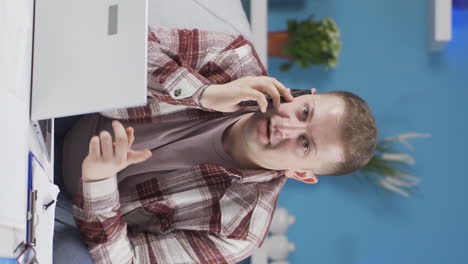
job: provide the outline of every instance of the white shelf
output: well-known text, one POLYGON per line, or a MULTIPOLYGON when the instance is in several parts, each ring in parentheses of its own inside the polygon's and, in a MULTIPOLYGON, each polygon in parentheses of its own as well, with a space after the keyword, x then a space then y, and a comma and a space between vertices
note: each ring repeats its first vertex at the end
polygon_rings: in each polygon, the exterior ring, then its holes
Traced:
POLYGON ((430 33, 429 46, 430 51, 441 51, 452 38, 452 0, 430 0, 430 15, 429 17, 431 25, 430 33))
POLYGON ((251 20, 252 43, 253 43, 257 51, 261 61, 262 61, 267 69, 268 63, 267 47, 268 21, 268 0, 250 0, 250 8, 251 12, 250 16, 251 20))

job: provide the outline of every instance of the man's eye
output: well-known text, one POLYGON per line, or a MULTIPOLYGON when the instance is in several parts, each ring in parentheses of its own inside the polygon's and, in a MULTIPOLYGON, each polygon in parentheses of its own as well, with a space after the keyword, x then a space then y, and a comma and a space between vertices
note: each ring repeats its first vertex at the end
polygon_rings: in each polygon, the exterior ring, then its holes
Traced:
POLYGON ((309 113, 309 107, 310 106, 306 105, 303 111, 304 120, 306 120, 309 113))
POLYGON ((307 140, 308 139, 304 139, 302 146, 302 148, 305 154, 306 153, 307 153, 309 149, 309 144, 307 140))

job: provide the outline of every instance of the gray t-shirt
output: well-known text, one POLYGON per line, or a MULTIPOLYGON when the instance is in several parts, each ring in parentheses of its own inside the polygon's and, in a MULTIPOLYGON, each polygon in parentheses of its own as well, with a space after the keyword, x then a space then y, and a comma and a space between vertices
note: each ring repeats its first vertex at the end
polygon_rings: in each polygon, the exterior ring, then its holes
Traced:
MULTIPOLYGON (((181 121, 156 124, 152 123, 141 124, 137 123, 123 122, 124 127, 131 126, 135 129, 135 139, 131 149, 138 150, 149 149, 153 152, 151 158, 139 164, 131 165, 117 174, 120 191, 125 192, 125 186, 143 180, 138 178, 156 177, 169 171, 180 169, 186 169, 202 163, 218 164, 226 168, 240 168, 242 167, 225 152, 222 143, 222 136, 226 128, 244 116, 247 112, 232 113, 232 115, 206 120, 181 121)), ((73 197, 78 189, 81 173, 81 165, 88 152, 89 142, 92 136, 97 135, 104 129, 113 135, 112 120, 97 114, 91 114, 82 117, 68 132, 64 139, 63 150, 63 181, 67 192, 73 197)))

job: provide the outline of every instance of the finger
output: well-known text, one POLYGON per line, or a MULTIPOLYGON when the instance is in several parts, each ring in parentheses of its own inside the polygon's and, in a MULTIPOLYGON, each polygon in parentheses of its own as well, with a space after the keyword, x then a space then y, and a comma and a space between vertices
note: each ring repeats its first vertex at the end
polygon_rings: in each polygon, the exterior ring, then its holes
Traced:
POLYGON ((89 156, 95 158, 97 158, 101 156, 101 152, 99 138, 98 136, 93 136, 90 141, 89 144, 89 156))
POLYGON ((133 127, 127 127, 126 130, 129 144, 128 142, 128 149, 130 149, 133 143, 135 138, 134 135, 134 131, 133 127))
POLYGON ((272 79, 275 81, 273 81, 275 85, 279 91, 282 96, 288 101, 293 101, 294 99, 294 98, 291 93, 291 89, 287 88, 280 82, 276 79, 272 79))
POLYGON ((259 106, 243 106, 245 107, 240 107, 240 110, 247 111, 257 111, 261 110, 259 106))
POLYGON ((268 102, 265 96, 262 92, 255 90, 250 90, 250 98, 246 99, 249 100, 256 100, 262 112, 266 112, 268 106, 268 102))
POLYGON ((228 112, 236 112, 240 110, 243 110, 244 109, 241 105, 237 104, 235 105, 229 106, 231 107, 226 106, 225 110, 228 112))
POLYGON ((281 101, 280 94, 276 87, 277 86, 272 85, 268 91, 273 100, 273 104, 276 110, 277 108, 277 111, 280 107, 281 101))
MULTIPOLYGON (((268 77, 264 77, 260 79, 257 79, 259 83, 257 90, 261 91, 265 93, 269 94, 273 102, 274 107, 278 110, 280 106, 281 102, 281 97, 279 88, 280 89, 284 89, 280 87, 277 87, 277 83, 285 89, 287 89, 285 87, 274 78, 268 77)), ((283 93, 285 92, 281 90, 283 93)))
MULTIPOLYGON (((261 77, 256 77, 251 79, 251 86, 254 90, 269 94, 272 99, 274 107, 278 109, 280 105, 280 95, 277 89, 273 83, 274 78, 263 76, 259 76, 261 77)), ((267 102, 267 108, 268 106, 268 100, 267 102)), ((259 104, 260 106, 260 101, 259 104)))
POLYGON ((112 125, 114 132, 116 144, 115 145, 115 155, 114 157, 119 161, 125 161, 127 156, 128 146, 128 137, 125 129, 121 123, 117 121, 112 121, 112 125))
POLYGON ((269 94, 273 101, 273 106, 274 104, 275 109, 279 109, 281 101, 280 100, 280 94, 277 89, 275 85, 267 81, 262 87, 263 88, 259 88, 259 90, 265 92, 269 94))
POLYGON ((128 153, 127 158, 128 164, 135 164, 140 163, 146 160, 152 156, 152 152, 149 150, 140 151, 130 150, 128 153))
POLYGON ((102 131, 99 136, 101 145, 102 157, 105 161, 108 161, 112 159, 113 157, 113 153, 112 138, 109 132, 105 131, 102 131))

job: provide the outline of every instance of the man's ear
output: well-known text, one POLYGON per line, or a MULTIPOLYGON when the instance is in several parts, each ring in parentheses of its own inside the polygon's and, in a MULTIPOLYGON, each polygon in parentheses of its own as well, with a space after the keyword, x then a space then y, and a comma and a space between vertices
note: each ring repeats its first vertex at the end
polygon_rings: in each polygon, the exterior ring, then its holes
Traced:
POLYGON ((287 170, 286 169, 285 174, 288 178, 292 178, 309 184, 314 184, 318 182, 318 178, 315 174, 310 171, 306 170, 294 171, 296 170, 287 170))

